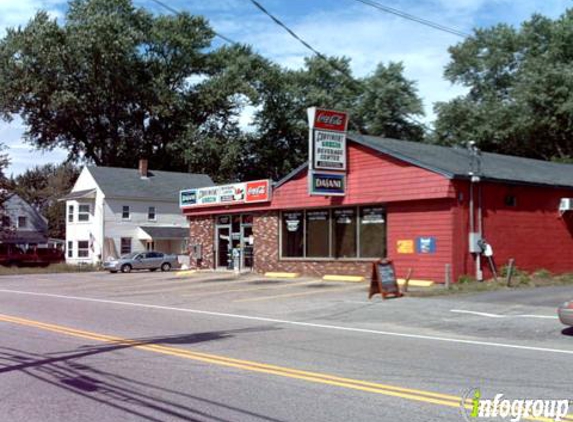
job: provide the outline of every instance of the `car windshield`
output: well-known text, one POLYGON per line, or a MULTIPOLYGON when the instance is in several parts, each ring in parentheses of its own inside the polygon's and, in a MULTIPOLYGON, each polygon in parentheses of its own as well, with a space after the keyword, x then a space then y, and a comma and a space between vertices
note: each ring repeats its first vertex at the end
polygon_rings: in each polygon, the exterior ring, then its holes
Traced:
POLYGON ((123 255, 122 254, 121 259, 132 259, 139 255, 139 252, 131 252, 133 253, 123 255))

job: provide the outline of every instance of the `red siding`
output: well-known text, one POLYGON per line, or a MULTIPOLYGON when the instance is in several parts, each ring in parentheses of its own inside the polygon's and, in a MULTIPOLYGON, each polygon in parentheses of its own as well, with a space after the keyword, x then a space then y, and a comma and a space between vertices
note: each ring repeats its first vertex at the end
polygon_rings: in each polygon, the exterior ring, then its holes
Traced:
MULTIPOLYGON (((517 186, 488 183, 482 183, 483 230, 483 236, 492 246, 496 265, 500 267, 508 263, 510 258, 514 258, 517 267, 529 271, 544 269, 557 273, 573 271, 573 216, 570 211, 561 217, 558 211, 560 199, 564 197, 573 197, 573 190, 546 188, 527 186, 517 186), (506 195, 516 196, 517 206, 512 208, 504 204, 506 195)), ((468 253, 467 234, 463 238, 457 239, 456 247, 464 251, 465 259, 458 261, 458 273, 476 274, 472 255, 468 253)), ((468 202, 468 183, 458 182, 458 188, 464 195, 464 216, 457 221, 464 232, 469 233, 468 202)), ((484 259, 482 266, 487 277, 490 273, 487 269, 487 263, 484 259)))

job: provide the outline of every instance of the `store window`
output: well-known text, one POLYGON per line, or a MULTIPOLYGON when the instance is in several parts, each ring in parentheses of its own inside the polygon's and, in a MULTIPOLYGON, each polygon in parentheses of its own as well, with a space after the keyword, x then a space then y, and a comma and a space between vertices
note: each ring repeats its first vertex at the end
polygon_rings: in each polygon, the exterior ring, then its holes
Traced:
POLYGON ((121 255, 130 254, 132 250, 131 243, 131 238, 129 237, 122 237, 121 240, 121 246, 120 244, 121 255))
POLYGON ((156 211, 154 206, 150 206, 149 208, 148 206, 148 220, 153 221, 157 220, 156 219, 156 211))
POLYGON ((80 204, 78 208, 78 221, 81 222, 85 222, 89 221, 90 213, 90 205, 88 204, 80 204))
POLYGON ((282 224, 282 257, 304 257, 304 215, 303 211, 291 211, 283 213, 282 224))
POLYGON ((81 258, 89 257, 89 241, 78 241, 78 248, 77 255, 80 259, 81 258))
POLYGON ((356 231, 357 227, 356 220, 356 210, 353 208, 348 208, 346 209, 341 209, 333 210, 333 255, 337 258, 351 258, 357 256, 357 235, 356 231))
POLYGON ((306 212, 306 257, 330 257, 330 210, 314 210, 306 212))
POLYGON ((360 209, 359 239, 360 245, 360 258, 382 258, 386 256, 386 216, 384 208, 380 207, 365 207, 360 209))

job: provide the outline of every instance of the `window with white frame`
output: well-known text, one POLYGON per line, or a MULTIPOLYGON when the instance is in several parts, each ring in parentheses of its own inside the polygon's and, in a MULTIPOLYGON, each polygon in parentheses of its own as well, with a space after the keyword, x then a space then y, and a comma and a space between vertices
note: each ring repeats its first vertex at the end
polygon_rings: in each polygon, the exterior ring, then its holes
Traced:
POLYGON ((68 221, 69 223, 73 223, 74 221, 74 205, 68 205, 68 221))
POLYGON ((89 257, 89 241, 85 240, 87 241, 78 241, 77 244, 78 246, 77 255, 80 259, 81 258, 89 257))
POLYGON ((88 204, 80 204, 78 208, 78 222, 88 222, 90 217, 90 205, 88 204))
POLYGON ((130 218, 130 206, 124 205, 122 208, 122 219, 127 220, 131 219, 130 218))
POLYGON ((68 258, 73 258, 73 241, 68 241, 67 244, 67 254, 68 258))
POLYGON ((156 219, 156 210, 154 206, 149 206, 148 209, 148 220, 153 221, 157 220, 156 219))

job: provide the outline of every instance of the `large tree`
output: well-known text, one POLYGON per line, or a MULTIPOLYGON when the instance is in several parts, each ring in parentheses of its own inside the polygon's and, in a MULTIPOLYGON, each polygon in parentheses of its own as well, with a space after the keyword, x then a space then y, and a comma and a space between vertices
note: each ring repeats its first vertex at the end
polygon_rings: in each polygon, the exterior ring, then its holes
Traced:
POLYGON ((79 169, 72 164, 67 163, 63 163, 59 165, 49 164, 41 166, 36 166, 26 171, 12 180, 12 190, 34 207, 39 210, 42 215, 48 219, 48 233, 50 237, 61 239, 65 239, 65 202, 57 201, 70 191, 79 175, 79 169))
POLYGON ((6 120, 20 114, 25 124, 27 141, 38 148, 48 149, 62 147, 69 151, 69 159, 84 159, 99 165, 134 167, 139 156, 149 156, 155 168, 187 170, 190 158, 187 153, 198 139, 212 139, 223 140, 236 129, 236 116, 240 109, 239 94, 252 95, 253 91, 243 77, 244 70, 236 64, 251 53, 248 48, 239 46, 216 48, 212 46, 214 32, 203 18, 183 13, 176 16, 155 16, 145 10, 134 8, 129 0, 72 0, 62 25, 41 11, 23 28, 10 29, 0 43, 0 113, 6 120))
POLYGON ((437 118, 435 141, 446 144, 461 144, 473 139, 483 150, 543 159, 567 160, 573 156, 573 48, 573 10, 568 10, 560 18, 553 20, 536 14, 517 29, 503 24, 487 29, 476 30, 474 35, 456 46, 450 48, 451 60, 444 73, 450 81, 467 87, 468 91, 466 95, 436 105, 437 118))

